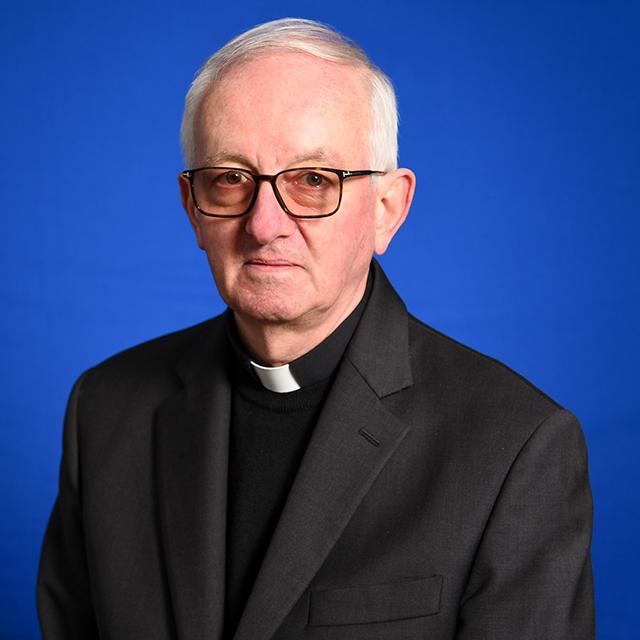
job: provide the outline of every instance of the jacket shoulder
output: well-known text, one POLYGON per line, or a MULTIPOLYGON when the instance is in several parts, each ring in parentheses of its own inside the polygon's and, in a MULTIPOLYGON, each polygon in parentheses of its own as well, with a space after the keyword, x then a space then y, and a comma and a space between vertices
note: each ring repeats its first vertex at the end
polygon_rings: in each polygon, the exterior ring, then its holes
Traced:
POLYGON ((223 316, 218 316, 192 326, 152 339, 126 349, 97 364, 84 373, 82 377, 84 389, 88 387, 96 388, 107 386, 113 391, 119 387, 123 389, 131 389, 131 385, 151 384, 156 385, 164 380, 168 383, 175 381, 177 367, 182 360, 215 335, 223 327, 223 316))
POLYGON ((409 333, 410 353, 414 382, 419 392, 429 394, 438 405, 461 417, 474 417, 473 424, 501 422, 518 431, 518 424, 525 432, 529 432, 552 415, 565 410, 558 403, 528 380, 498 360, 477 351, 440 332, 409 314, 409 333))

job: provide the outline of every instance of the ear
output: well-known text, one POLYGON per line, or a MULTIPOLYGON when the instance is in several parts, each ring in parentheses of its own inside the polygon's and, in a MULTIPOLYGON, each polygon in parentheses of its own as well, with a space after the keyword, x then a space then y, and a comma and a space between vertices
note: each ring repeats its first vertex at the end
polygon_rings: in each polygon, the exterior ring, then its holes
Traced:
POLYGON ((375 219, 375 233, 374 250, 377 255, 383 254, 387 249, 393 237, 406 218, 413 198, 416 182, 415 174, 411 170, 402 168, 389 172, 380 178, 380 182, 377 199, 375 219))
POLYGON ((202 233, 200 228, 198 212, 193 201, 189 180, 185 175, 179 173, 178 180, 181 193, 182 204, 184 209, 187 214, 190 223, 195 233, 199 248, 204 249, 202 233))

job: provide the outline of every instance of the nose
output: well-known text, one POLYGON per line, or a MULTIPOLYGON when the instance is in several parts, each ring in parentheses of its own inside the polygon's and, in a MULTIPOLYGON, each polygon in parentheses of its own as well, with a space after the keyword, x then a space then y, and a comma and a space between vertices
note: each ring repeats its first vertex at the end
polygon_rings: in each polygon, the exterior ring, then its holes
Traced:
POLYGON ((252 208, 246 215, 245 231, 255 239, 262 246, 267 245, 279 237, 285 237, 290 235, 295 231, 296 225, 294 220, 282 209, 275 196, 272 186, 265 181, 259 184, 256 199, 252 208))

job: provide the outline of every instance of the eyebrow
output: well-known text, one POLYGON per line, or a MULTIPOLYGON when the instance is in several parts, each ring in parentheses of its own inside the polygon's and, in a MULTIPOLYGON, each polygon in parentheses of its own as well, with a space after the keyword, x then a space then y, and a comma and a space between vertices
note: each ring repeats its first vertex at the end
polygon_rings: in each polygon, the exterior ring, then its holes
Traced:
MULTIPOLYGON (((206 166, 218 166, 219 163, 235 163, 249 168, 254 172, 259 173, 256 167, 248 157, 237 153, 223 151, 205 157, 206 166)), ((332 157, 324 148, 318 148, 309 152, 303 152, 293 157, 288 164, 289 167, 299 166, 303 163, 311 163, 317 166, 318 164, 327 163, 332 161, 332 157)))

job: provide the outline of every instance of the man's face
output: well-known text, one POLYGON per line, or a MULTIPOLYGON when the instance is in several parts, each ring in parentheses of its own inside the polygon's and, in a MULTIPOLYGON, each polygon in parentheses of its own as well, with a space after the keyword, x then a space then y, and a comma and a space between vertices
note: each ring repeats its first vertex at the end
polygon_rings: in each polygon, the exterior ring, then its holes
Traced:
MULTIPOLYGON (((205 250, 219 293, 241 321, 288 322, 300 327, 339 323, 356 304, 365 286, 369 263, 374 249, 376 183, 367 177, 345 180, 341 208, 331 217, 320 219, 296 219, 287 215, 277 202, 270 184, 262 182, 252 211, 237 219, 206 218, 195 210, 186 183, 182 183, 183 199, 201 247, 205 250)), ((359 71, 299 53, 271 53, 231 69, 204 99, 195 120, 195 166, 226 166, 244 168, 259 174, 274 174, 284 169, 305 166, 345 169, 370 169, 368 153, 369 95, 359 71)))

